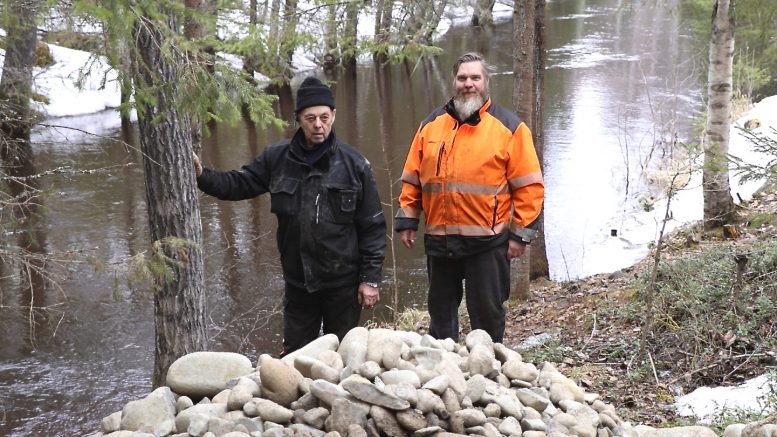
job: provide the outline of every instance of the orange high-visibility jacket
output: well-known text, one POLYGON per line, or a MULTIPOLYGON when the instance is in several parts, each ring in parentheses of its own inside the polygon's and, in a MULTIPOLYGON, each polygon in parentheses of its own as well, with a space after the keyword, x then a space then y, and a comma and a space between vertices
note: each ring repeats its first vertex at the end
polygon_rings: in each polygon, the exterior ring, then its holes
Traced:
POLYGON ((417 228, 420 211, 424 212, 427 235, 491 236, 500 234, 508 230, 518 239, 529 243, 537 234, 531 226, 540 214, 544 196, 544 185, 539 163, 529 128, 512 112, 496 104, 489 99, 478 112, 461 124, 451 113, 452 103, 433 111, 422 123, 411 145, 401 178, 403 185, 399 201, 400 210, 395 214, 398 221, 412 226, 400 225, 395 228, 417 228))

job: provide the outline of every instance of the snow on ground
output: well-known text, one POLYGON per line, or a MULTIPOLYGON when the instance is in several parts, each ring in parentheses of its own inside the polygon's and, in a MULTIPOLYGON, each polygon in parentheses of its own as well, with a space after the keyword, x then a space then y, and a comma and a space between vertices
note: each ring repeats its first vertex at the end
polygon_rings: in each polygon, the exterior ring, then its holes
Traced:
POLYGON ((777 390, 777 381, 769 381, 768 375, 762 375, 738 386, 728 387, 701 387, 686 395, 679 397, 676 401, 675 405, 680 416, 689 417, 693 416, 697 417, 700 423, 709 424, 720 418, 724 411, 747 411, 767 414, 771 412, 766 409, 768 396, 773 395, 777 390))
POLYGON ((57 117, 77 115, 99 112, 111 108, 117 108, 120 104, 120 88, 117 79, 118 73, 109 67, 105 58, 92 55, 88 53, 59 46, 49 45, 50 49, 56 63, 44 71, 37 67, 34 72, 35 78, 34 91, 48 97, 50 101, 48 105, 36 103, 36 110, 46 113, 50 117, 57 117))
MULTIPOLYGON (((730 154, 750 163, 767 163, 769 158, 753 150, 746 138, 742 135, 740 130, 749 121, 756 120, 760 126, 750 129, 753 133, 770 137, 777 140, 777 135, 773 129, 777 129, 777 96, 772 96, 763 99, 739 118, 733 125, 729 150, 730 154)), ((752 181, 745 183, 740 183, 738 177, 732 174, 730 183, 732 193, 736 202, 740 198, 746 201, 750 199, 755 191, 762 185, 764 181, 752 181)))
MULTIPOLYGON (((603 229, 619 229, 621 234, 606 236, 606 233, 586 247, 586 258, 599 263, 588 265, 587 273, 591 274, 616 271, 635 264, 646 257, 649 252, 648 244, 658 239, 667 209, 668 199, 664 197, 654 200, 651 211, 645 211, 635 204, 632 211, 625 211, 606 224, 603 229), (626 234, 628 238, 621 237, 626 234)), ((753 129, 754 133, 769 135, 777 141, 777 136, 771 128, 777 129, 777 96, 771 96, 760 101, 733 123, 731 129, 730 154, 751 163, 766 162, 767 158, 754 152, 740 130, 748 120, 758 119, 760 127, 753 129)), ((701 220, 703 216, 703 194, 701 184, 701 173, 697 171, 687 182, 670 200, 669 211, 670 219, 666 222, 665 234, 687 223, 701 220)), ((739 177, 734 174, 732 165, 730 181, 732 195, 738 204, 740 198, 745 201, 749 200, 757 189, 763 185, 764 181, 739 182, 739 177)), ((699 169, 703 163, 699 162, 695 166, 699 169)), ((671 171, 667 171, 667 177, 671 177, 671 171)))
MULTIPOLYGON (((35 67, 33 72, 34 78, 33 90, 49 99, 49 104, 34 102, 34 109, 45 114, 49 117, 61 117, 94 113, 120 106, 120 91, 116 71, 109 67, 104 57, 98 57, 89 53, 49 44, 49 48, 56 64, 46 68, 35 67)), ((5 50, 0 49, 0 65, 5 62, 5 50)))

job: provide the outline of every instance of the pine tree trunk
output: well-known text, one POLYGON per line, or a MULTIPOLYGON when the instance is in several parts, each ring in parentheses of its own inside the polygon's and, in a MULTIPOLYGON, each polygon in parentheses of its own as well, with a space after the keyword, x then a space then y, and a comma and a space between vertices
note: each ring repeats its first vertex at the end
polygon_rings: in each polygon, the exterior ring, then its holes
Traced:
MULTIPOLYGON (((156 278, 154 300, 155 308, 156 344, 153 386, 157 387, 165 384, 168 369, 174 360, 188 353, 205 349, 206 343, 203 261, 200 249, 172 250, 171 238, 182 239, 200 244, 202 239, 197 187, 192 163, 191 126, 188 116, 177 107, 177 83, 180 77, 178 62, 185 61, 166 58, 159 49, 165 46, 165 38, 156 21, 142 16, 136 24, 134 37, 139 54, 135 61, 135 82, 138 90, 152 90, 155 101, 135 97, 138 103, 140 139, 143 160, 151 241, 162 244, 159 250, 179 264, 170 264, 172 278, 156 278)), ((168 14, 167 29, 177 29, 177 21, 168 14)))
MULTIPOLYGON (((185 7, 190 11, 184 24, 184 34, 189 40, 196 41, 202 39, 205 35, 204 27, 197 17, 204 16, 205 10, 202 0, 184 0, 185 7)), ((198 116, 192 116, 191 121, 191 140, 192 148, 197 154, 201 150, 202 134, 202 123, 198 116)), ((196 52, 189 52, 189 58, 192 63, 202 63, 202 53, 196 52)))
POLYGON ((327 16, 325 34, 324 41, 325 39, 326 50, 323 61, 323 66, 326 71, 331 73, 333 69, 340 61, 340 56, 338 44, 340 40, 338 33, 338 23, 340 16, 340 12, 337 4, 332 4, 327 7, 327 16))
MULTIPOLYGON (((393 2, 386 0, 376 0, 375 37, 375 41, 381 46, 388 43, 390 36, 391 27, 393 22, 392 18, 393 6, 393 2)), ((386 51, 373 52, 373 60, 379 64, 385 64, 388 60, 387 48, 385 48, 386 51)))
POLYGON ((709 53, 708 90, 708 110, 705 130, 703 179, 704 209, 704 222, 707 229, 718 227, 730 222, 733 217, 733 200, 730 193, 729 176, 727 157, 729 147, 731 115, 732 80, 735 27, 734 14, 735 0, 717 0, 714 5, 712 19, 712 30, 709 53))
MULTIPOLYGON (((533 103, 534 107, 530 127, 532 131, 534 143, 540 164, 544 168, 544 77, 546 53, 545 48, 545 0, 536 0, 534 19, 535 24, 534 57, 533 69, 534 79, 534 96, 533 103)), ((532 248, 530 260, 530 278, 549 277, 549 265, 547 257, 544 228, 544 209, 538 219, 538 236, 532 243, 532 248)))
MULTIPOLYGON (((514 74, 513 104, 519 116, 532 131, 534 143, 541 165, 542 163, 544 145, 543 124, 543 98, 542 91, 544 76, 545 55, 544 50, 544 0, 514 0, 514 34, 513 38, 514 62, 513 66, 514 74)), ((539 219, 539 233, 527 252, 518 263, 513 263, 512 280, 513 284, 512 291, 513 295, 520 299, 530 298, 529 279, 548 275, 548 264, 545 250, 544 217, 541 213, 539 219)))
POLYGON ((357 36, 359 5, 357 2, 349 2, 346 6, 346 20, 343 38, 341 42, 341 48, 342 64, 346 71, 355 73, 356 68, 357 46, 357 36))
POLYGON ((284 7, 284 13, 285 19, 283 33, 284 37, 281 43, 281 52, 280 54, 283 58, 283 70, 281 75, 281 79, 284 84, 289 84, 293 75, 292 65, 293 55, 297 47, 296 36, 296 31, 298 19, 297 0, 286 0, 284 7))

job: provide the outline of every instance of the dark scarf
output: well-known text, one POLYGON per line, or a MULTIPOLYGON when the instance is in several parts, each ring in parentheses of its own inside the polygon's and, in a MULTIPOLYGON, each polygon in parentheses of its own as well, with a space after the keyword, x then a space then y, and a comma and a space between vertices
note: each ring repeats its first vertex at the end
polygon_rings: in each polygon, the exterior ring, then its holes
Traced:
POLYGON ((334 128, 330 133, 330 134, 324 142, 312 148, 308 148, 304 135, 304 131, 300 128, 295 135, 294 140, 300 144, 302 152, 307 163, 312 166, 329 150, 335 139, 334 128))

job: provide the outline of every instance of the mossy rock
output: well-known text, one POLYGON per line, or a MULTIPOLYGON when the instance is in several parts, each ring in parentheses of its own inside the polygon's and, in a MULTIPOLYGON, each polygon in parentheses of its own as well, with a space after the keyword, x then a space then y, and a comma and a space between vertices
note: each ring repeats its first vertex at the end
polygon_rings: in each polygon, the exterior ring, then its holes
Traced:
POLYGON ((51 102, 48 96, 36 92, 32 92, 32 94, 31 99, 36 102, 42 103, 47 105, 51 102))
POLYGON ((55 64, 55 61, 48 45, 44 42, 38 41, 36 45, 36 67, 44 68, 49 67, 55 64))

